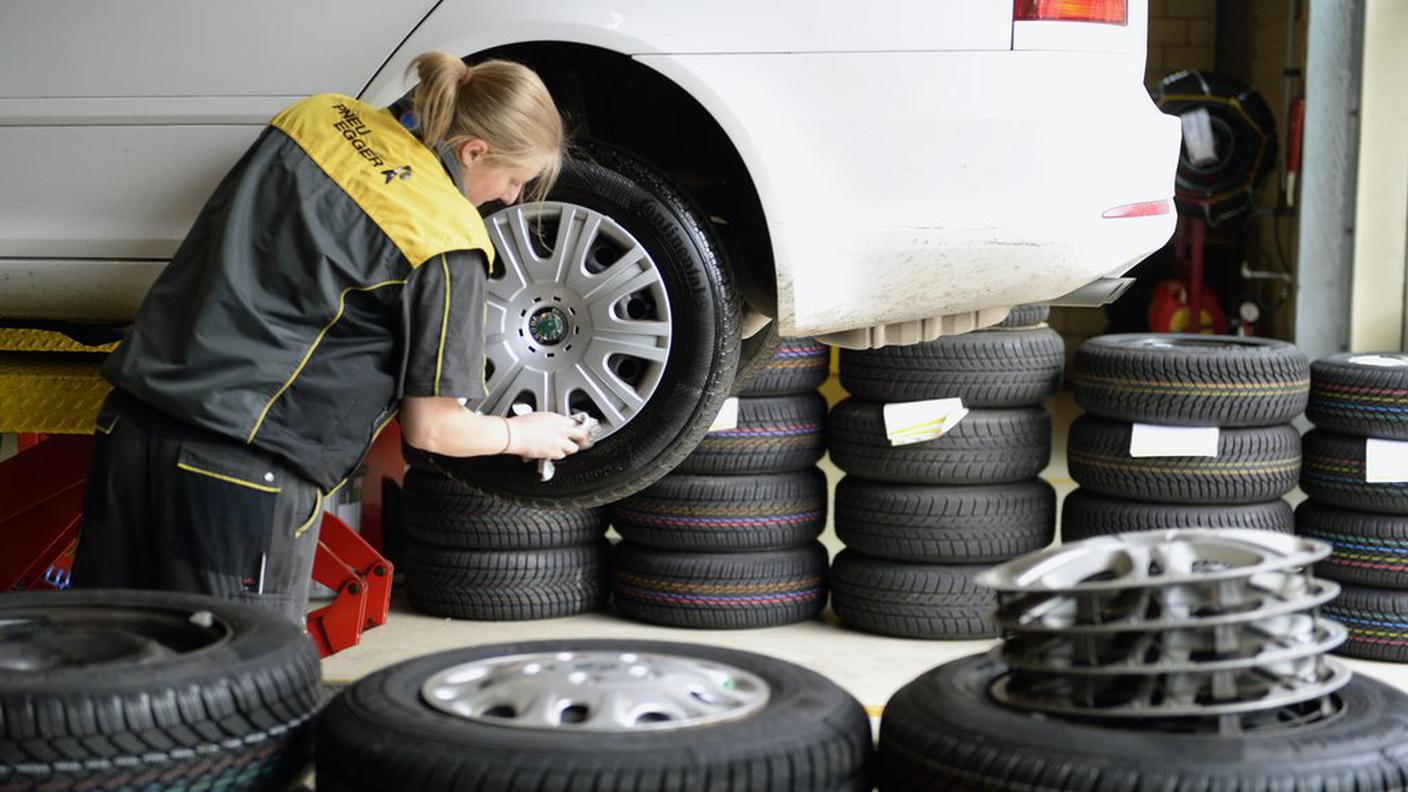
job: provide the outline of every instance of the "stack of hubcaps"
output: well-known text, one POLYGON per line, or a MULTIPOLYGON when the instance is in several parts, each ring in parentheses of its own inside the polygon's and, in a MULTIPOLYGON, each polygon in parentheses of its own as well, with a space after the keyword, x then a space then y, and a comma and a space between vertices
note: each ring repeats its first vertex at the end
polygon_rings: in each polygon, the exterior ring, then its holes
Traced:
POLYGON ((1127 721, 1132 725, 1176 728, 1230 733, 1303 723, 1333 716, 1339 707, 1333 693, 1351 679, 1349 669, 1325 654, 1345 640, 1345 629, 1319 615, 1319 607, 1338 594, 1338 585, 1312 577, 1311 564, 1329 554, 1329 546, 1317 541, 1261 531, 1191 529, 1100 537, 1031 554, 983 573, 977 581, 998 591, 997 623, 1005 639, 992 653, 1010 669, 994 682, 991 693, 999 701, 1014 708, 1070 716, 1127 721))

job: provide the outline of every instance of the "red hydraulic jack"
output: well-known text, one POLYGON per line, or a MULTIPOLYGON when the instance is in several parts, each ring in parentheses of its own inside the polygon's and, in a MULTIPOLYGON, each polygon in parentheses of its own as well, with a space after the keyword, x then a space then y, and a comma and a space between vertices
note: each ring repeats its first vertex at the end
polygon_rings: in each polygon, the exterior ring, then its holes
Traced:
POLYGON ((306 629, 324 658, 359 643, 363 630, 385 624, 389 608, 394 566, 342 520, 330 513, 324 513, 312 577, 337 593, 332 603, 308 614, 306 629))
MULTIPOLYGON (((0 591, 67 588, 81 521, 82 499, 94 439, 90 436, 64 435, 39 436, 21 436, 20 453, 0 463, 0 537, 0 591)), ((308 615, 307 630, 324 657, 357 644, 365 629, 386 623, 394 566, 337 516, 324 513, 312 578, 337 592, 332 603, 308 615)))

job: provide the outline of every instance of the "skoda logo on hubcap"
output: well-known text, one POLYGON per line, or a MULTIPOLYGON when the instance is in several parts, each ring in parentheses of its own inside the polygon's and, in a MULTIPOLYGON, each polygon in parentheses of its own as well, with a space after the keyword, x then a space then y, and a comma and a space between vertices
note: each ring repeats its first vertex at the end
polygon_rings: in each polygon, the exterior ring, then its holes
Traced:
POLYGON ((529 332, 537 343, 551 346, 560 343, 567 336, 569 327, 567 318, 562 311, 554 307, 548 307, 540 310, 533 315, 529 323, 529 332))

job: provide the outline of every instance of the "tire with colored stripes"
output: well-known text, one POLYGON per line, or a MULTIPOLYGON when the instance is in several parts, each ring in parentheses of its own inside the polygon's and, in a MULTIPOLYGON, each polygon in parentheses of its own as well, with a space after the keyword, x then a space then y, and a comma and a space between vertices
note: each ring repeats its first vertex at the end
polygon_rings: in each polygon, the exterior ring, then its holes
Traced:
POLYGON ((812 392, 788 396, 739 398, 737 428, 707 433, 700 445, 672 472, 703 475, 738 475, 798 471, 814 466, 825 452, 824 435, 827 408, 825 399, 819 393, 812 392))
POLYGON ((1050 307, 1046 305, 1025 304, 1012 307, 1006 319, 996 325, 998 327, 1032 327, 1047 321, 1050 313, 1050 307))
POLYGON ((659 549, 704 552, 732 552, 783 549, 807 544, 816 539, 826 525, 827 491, 825 474, 816 467, 803 471, 742 477, 671 475, 611 507, 611 521, 622 538, 634 545, 659 549))
POLYGON ((1323 615, 1344 625, 1348 632, 1348 640, 1335 650, 1336 654, 1370 660, 1403 663, 1408 662, 1408 592, 1343 584, 1339 595, 1323 607, 1323 615))
POLYGON ((892 447, 886 435, 882 404, 848 399, 837 405, 829 419, 827 440, 832 461, 846 473, 874 481, 904 484, 954 485, 1010 483, 1035 477, 1049 463, 1051 444, 1051 417, 1041 406, 1011 409, 972 410, 942 437, 928 441, 892 447))
POLYGON ((831 570, 832 609, 843 624, 854 629, 887 636, 934 639, 971 639, 997 636, 997 630, 989 618, 997 603, 995 592, 978 585, 974 579, 987 565, 941 565, 908 563, 875 558, 847 549, 837 555, 831 570))
POLYGON ((1327 504, 1362 511, 1408 515, 1408 482, 1370 482, 1366 480, 1366 438, 1338 434, 1315 428, 1304 436, 1304 466, 1301 473, 1300 486, 1309 497, 1327 504))
POLYGON ((0 790, 99 790, 106 792, 161 790, 243 790, 284 792, 305 776, 313 745, 313 720, 323 700, 321 664, 316 649, 300 628, 278 612, 209 596, 157 591, 79 590, 6 593, 0 603, 0 790))
POLYGON ((1185 334, 1121 334, 1096 337, 1081 344, 1075 356, 1073 383, 1077 401, 1086 411, 1108 418, 1133 422, 1230 427, 1267 426, 1287 423, 1305 409, 1310 386, 1309 361, 1299 349, 1289 343, 1263 338, 1185 334))
POLYGON ((840 382, 853 397, 878 402, 960 398, 967 407, 1013 407, 1037 404, 1059 389, 1065 361, 1064 343, 1060 335, 1048 327, 997 329, 941 337, 931 342, 866 350, 840 350, 840 382))
POLYGON ((1309 500, 1296 507, 1296 534, 1330 543, 1334 550, 1331 555, 1315 565, 1315 573, 1321 577, 1355 585, 1408 591, 1408 517, 1348 510, 1309 500))
POLYGON ((1083 487, 1097 493, 1126 499, 1181 504, 1247 504, 1275 500, 1294 488, 1301 465, 1301 443, 1299 433, 1290 425, 1221 429, 1217 457, 1130 457, 1131 424, 1083 415, 1072 424, 1068 441, 1068 465, 1072 478, 1083 487))
POLYGON ((1408 354, 1393 352, 1380 353, 1342 353, 1318 360, 1311 365, 1311 391, 1306 414, 1317 427, 1346 434, 1408 441, 1408 354))
POLYGON ((457 480, 433 470, 414 467, 407 471, 404 479, 403 522, 407 536, 420 543, 467 550, 523 550, 591 544, 603 538, 609 522, 605 508, 558 511, 521 506, 471 489, 457 480))
POLYGON ((815 391, 825 382, 830 373, 831 347, 811 338, 791 338, 782 340, 771 360, 739 394, 744 397, 758 397, 800 394, 815 391))
POLYGON ((1239 528, 1291 533, 1295 523, 1294 512, 1289 503, 1280 498, 1266 502, 1222 505, 1157 503, 1104 496, 1081 488, 1067 495, 1062 508, 1061 533, 1063 542, 1072 542, 1093 537, 1132 532, 1189 528, 1239 528))
POLYGON ((608 597, 607 578, 610 546, 604 539, 584 546, 520 551, 471 551, 446 549, 408 540, 400 571, 405 571, 407 592, 412 607, 430 615, 478 621, 510 621, 555 618, 604 609, 608 597))
POLYGON ((623 542, 613 549, 612 588, 618 612, 625 617, 653 624, 686 628, 733 629, 776 626, 813 619, 824 609, 827 597, 827 554, 824 547, 815 541, 799 548, 755 553, 699 553, 656 550, 623 542))
POLYGON ((1185 728, 1169 728, 1137 719, 1105 720, 1040 716, 1000 703, 990 692, 1008 667, 985 653, 956 659, 924 673, 895 693, 886 704, 880 726, 878 768, 880 792, 1150 792, 1332 792, 1387 792, 1403 790, 1408 773, 1408 697, 1396 687, 1358 673, 1334 694, 1337 715, 1315 722, 1229 734, 1185 728))
POLYGON ((912 562, 972 564, 1002 561, 1046 547, 1053 539, 1055 524, 1055 490, 1039 478, 1011 484, 944 487, 888 484, 846 476, 836 488, 835 525, 837 536, 850 550, 873 557, 912 562))

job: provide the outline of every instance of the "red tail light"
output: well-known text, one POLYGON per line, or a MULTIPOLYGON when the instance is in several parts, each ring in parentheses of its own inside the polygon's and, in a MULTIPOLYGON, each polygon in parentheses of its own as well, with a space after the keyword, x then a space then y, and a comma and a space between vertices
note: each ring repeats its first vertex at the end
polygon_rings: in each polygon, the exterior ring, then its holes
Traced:
POLYGON ((1014 0, 1014 19, 1018 21, 1062 21, 1103 23, 1121 25, 1127 24, 1128 12, 1128 0, 1014 0))

